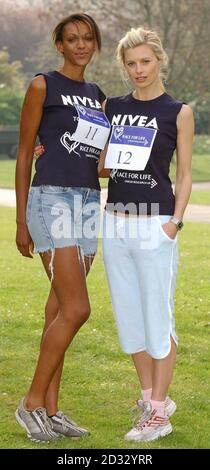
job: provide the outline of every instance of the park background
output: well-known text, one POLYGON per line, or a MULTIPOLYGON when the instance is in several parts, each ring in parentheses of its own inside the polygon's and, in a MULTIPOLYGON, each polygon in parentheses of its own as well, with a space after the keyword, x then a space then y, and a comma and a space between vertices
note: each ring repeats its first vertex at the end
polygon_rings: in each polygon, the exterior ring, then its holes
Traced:
MULTIPOLYGON (((180 235, 180 266, 175 299, 177 330, 180 343, 175 373, 170 395, 177 403, 177 411, 172 420, 174 433, 166 438, 149 444, 126 443, 122 438, 132 425, 132 415, 130 411, 139 395, 139 388, 130 358, 122 353, 119 346, 104 271, 100 243, 99 251, 88 279, 88 285, 92 310, 91 318, 76 337, 67 353, 61 392, 61 409, 92 431, 91 436, 79 441, 64 438, 60 443, 42 444, 32 444, 15 421, 14 413, 20 398, 26 391, 34 370, 44 317, 43 308, 49 285, 38 258, 31 260, 21 258, 15 247, 15 208, 0 204, 0 326, 1 345, 0 356, 0 390, 1 406, 0 429, 0 448, 122 448, 210 448, 210 353, 209 349, 210 327, 210 217, 201 222, 200 213, 210 214, 210 130, 210 56, 209 52, 210 36, 210 0, 131 0, 127 1, 113 0, 35 0, 0 0, 0 188, 14 189, 14 152, 10 152, 15 143, 12 139, 13 131, 17 132, 21 104, 26 87, 36 72, 59 68, 59 57, 52 44, 50 33, 61 18, 77 11, 84 11, 92 15, 101 27, 103 44, 101 56, 92 63, 87 72, 86 79, 98 83, 108 96, 129 93, 129 88, 122 83, 115 61, 114 48, 118 41, 130 27, 142 25, 148 26, 158 31, 169 56, 169 74, 166 87, 168 92, 178 99, 190 104, 194 110, 196 126, 196 134, 193 153, 193 180, 194 184, 190 204, 195 210, 194 222, 186 220, 184 231, 180 235), (8 142, 5 148, 5 128, 8 142)), ((174 180, 174 160, 171 166, 171 175, 174 180)), ((101 186, 108 185, 106 179, 101 186)))

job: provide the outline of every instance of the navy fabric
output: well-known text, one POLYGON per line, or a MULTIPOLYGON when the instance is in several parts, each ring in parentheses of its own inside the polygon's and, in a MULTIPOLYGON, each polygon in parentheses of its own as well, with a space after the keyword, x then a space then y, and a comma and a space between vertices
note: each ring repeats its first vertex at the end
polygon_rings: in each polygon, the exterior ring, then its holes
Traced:
POLYGON ((93 83, 74 81, 56 71, 49 72, 37 75, 43 75, 46 81, 47 92, 43 108, 43 113, 38 133, 39 139, 45 148, 44 154, 37 160, 35 166, 36 172, 31 186, 52 185, 66 187, 88 187, 94 189, 100 189, 98 178, 97 167, 98 161, 100 154, 100 150, 83 144, 73 145, 74 143, 69 138, 76 130, 78 119, 77 111, 74 105, 78 104, 101 111, 101 105, 105 98, 104 94, 97 85, 93 83))
POLYGON ((108 98, 106 105, 106 114, 109 120, 112 125, 123 125, 142 126, 158 129, 152 149, 151 154, 144 171, 112 170, 109 182, 108 192, 107 209, 113 210, 112 204, 121 203, 125 205, 131 202, 135 204, 137 214, 139 214, 139 204, 147 203, 147 215, 151 214, 151 203, 159 203, 159 215, 172 215, 174 212, 175 198, 172 189, 172 185, 169 176, 169 170, 171 159, 176 148, 177 132, 176 120, 183 103, 175 100, 165 92, 162 95, 154 99, 146 101, 142 101, 134 98, 132 94, 120 97, 108 98))

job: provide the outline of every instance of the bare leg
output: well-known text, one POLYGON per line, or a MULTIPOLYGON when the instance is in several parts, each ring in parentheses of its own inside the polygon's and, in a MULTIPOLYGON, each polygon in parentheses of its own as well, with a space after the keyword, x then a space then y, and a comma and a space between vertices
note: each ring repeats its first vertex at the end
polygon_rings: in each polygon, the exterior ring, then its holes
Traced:
MULTIPOLYGON (((37 407, 45 407, 46 396, 50 383, 64 356, 65 352, 76 333, 89 316, 90 308, 85 280, 84 271, 79 261, 77 247, 55 249, 54 266, 54 279, 52 285, 59 303, 59 311, 55 319, 46 330, 42 340, 39 358, 32 383, 26 399, 26 406, 30 411, 37 407)), ((50 253, 43 253, 42 258, 46 272, 48 274, 48 268, 51 257, 50 253)))
MULTIPOLYGON (((58 397, 63 367, 64 361, 64 355, 52 379, 47 391, 45 402, 45 408, 46 406, 48 416, 54 416, 58 410, 58 397)), ((58 314, 59 306, 57 298, 54 289, 51 287, 50 293, 46 304, 45 313, 45 324, 42 339, 44 334, 48 327, 58 314)), ((85 260, 86 274, 87 275, 89 271, 95 255, 91 255, 89 256, 85 256, 85 260)))
POLYGON ((95 254, 87 256, 84 257, 85 261, 86 275, 87 276, 89 272, 95 256, 95 254))
POLYGON ((171 350, 169 354, 166 358, 158 360, 152 358, 145 352, 141 352, 133 354, 132 357, 139 379, 142 390, 152 388, 152 399, 159 401, 164 401, 167 394, 167 391, 171 383, 176 360, 176 345, 171 337, 171 350))
POLYGON ((147 353, 143 351, 144 352, 139 352, 131 355, 138 375, 141 387, 143 390, 152 388, 152 372, 153 362, 151 356, 147 353))
MULTIPOLYGON (((48 416, 54 415, 58 410, 57 405, 58 399, 58 395, 60 383, 63 367, 64 360, 64 356, 60 363, 52 379, 47 391, 45 401, 45 408, 46 406, 48 416)), ((45 333, 52 322, 54 321, 58 314, 59 310, 59 306, 58 302, 57 297, 52 286, 49 295, 45 308, 45 323, 42 336, 41 344, 44 337, 45 333)))
POLYGON ((169 354, 166 358, 158 360, 153 359, 153 368, 152 391, 152 399, 159 401, 164 401, 166 397, 168 389, 172 380, 173 374, 176 358, 176 345, 173 339, 171 337, 171 350, 169 354))

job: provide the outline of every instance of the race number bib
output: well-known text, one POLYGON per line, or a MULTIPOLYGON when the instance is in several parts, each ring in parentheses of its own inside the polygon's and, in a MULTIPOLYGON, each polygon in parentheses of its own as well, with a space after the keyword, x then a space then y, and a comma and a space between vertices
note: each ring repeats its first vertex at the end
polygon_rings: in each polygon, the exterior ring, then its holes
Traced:
POLYGON ((75 105, 78 115, 79 119, 76 131, 72 136, 72 139, 78 142, 92 146, 100 149, 104 148, 109 136, 110 130, 110 124, 107 118, 103 112, 91 109, 84 106, 79 105, 75 105))
POLYGON ((112 132, 105 160, 105 168, 123 169, 127 169, 140 171, 144 170, 149 159, 154 141, 158 130, 149 128, 132 126, 119 126, 113 125, 112 132))

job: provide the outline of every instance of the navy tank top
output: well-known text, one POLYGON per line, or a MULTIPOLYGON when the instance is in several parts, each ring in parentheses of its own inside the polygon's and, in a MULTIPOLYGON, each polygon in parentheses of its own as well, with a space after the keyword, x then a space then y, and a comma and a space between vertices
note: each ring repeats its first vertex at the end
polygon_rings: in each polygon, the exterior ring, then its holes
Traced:
POLYGON ((101 111, 101 105, 105 98, 104 94, 96 84, 92 83, 75 81, 67 77, 56 71, 53 71, 37 75, 43 75, 46 81, 46 97, 43 108, 43 113, 38 132, 39 139, 45 148, 45 152, 36 162, 35 166, 36 172, 31 186, 50 185, 68 187, 86 187, 99 190, 100 188, 98 177, 97 167, 100 154, 100 149, 76 142, 73 142, 70 138, 76 129, 78 121, 78 115, 74 105, 82 105, 86 107, 101 111))
MULTIPOLYGON (((166 93, 154 99, 146 101, 135 99, 131 93, 125 96, 119 97, 108 98, 106 105, 106 114, 111 124, 118 126, 137 126, 154 129, 157 129, 156 135, 148 161, 143 171, 129 170, 129 165, 122 169, 112 169, 109 181, 106 209, 113 211, 113 205, 120 203, 125 206, 129 203, 133 203, 134 213, 138 215, 142 213, 141 207, 143 207, 143 212, 149 215, 153 214, 154 210, 161 215, 173 215, 175 203, 175 199, 172 188, 172 184, 169 175, 169 169, 174 150, 176 149, 177 131, 176 120, 183 103, 176 101, 166 93), (156 206, 150 204, 158 204, 158 210, 156 206)), ((121 208, 119 212, 124 212, 121 208)))

